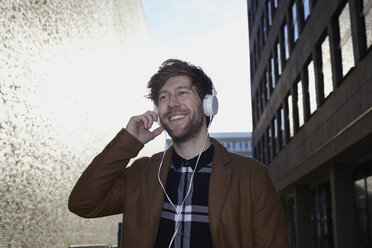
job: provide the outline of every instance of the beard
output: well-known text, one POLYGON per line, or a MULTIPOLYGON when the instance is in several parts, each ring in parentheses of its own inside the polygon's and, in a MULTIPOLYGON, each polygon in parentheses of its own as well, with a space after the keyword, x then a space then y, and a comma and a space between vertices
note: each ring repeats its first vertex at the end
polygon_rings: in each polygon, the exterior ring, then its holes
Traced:
POLYGON ((173 143, 183 143, 192 139, 198 136, 201 131, 202 125, 203 127, 204 115, 203 110, 201 105, 197 112, 191 115, 188 123, 184 129, 180 130, 171 130, 168 125, 164 124, 162 124, 164 128, 172 139, 173 143))

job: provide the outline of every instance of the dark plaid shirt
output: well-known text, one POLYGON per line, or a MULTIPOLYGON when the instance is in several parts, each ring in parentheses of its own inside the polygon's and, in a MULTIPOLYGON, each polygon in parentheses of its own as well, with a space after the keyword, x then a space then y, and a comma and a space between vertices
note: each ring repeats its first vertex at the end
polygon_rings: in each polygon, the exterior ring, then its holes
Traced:
MULTIPOLYGON (((212 164, 214 149, 213 143, 207 150, 202 153, 194 177, 191 190, 184 204, 177 234, 173 242, 172 247, 179 248, 213 247, 210 233, 208 211, 208 198, 210 174, 212 169, 212 164)), ((170 199, 176 207, 180 207, 188 191, 193 170, 195 167, 198 156, 188 160, 183 159, 174 151, 172 156, 172 160, 168 175, 165 189, 170 199)), ((175 231, 175 224, 176 212, 173 206, 169 203, 168 198, 164 195, 164 201, 155 247, 160 248, 167 248, 175 231)))

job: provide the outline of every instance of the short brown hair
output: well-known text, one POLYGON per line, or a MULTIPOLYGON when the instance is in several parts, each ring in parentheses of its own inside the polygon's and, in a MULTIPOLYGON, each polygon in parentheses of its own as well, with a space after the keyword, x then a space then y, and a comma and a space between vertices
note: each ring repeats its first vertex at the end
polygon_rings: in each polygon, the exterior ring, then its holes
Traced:
POLYGON ((150 93, 146 96, 153 101, 155 105, 158 105, 158 100, 159 92, 167 80, 171 77, 179 75, 185 75, 189 77, 193 86, 195 86, 202 101, 207 94, 212 94, 212 83, 211 79, 207 76, 201 68, 186 62, 176 59, 168 59, 160 65, 158 72, 152 76, 147 86, 150 91, 150 93))

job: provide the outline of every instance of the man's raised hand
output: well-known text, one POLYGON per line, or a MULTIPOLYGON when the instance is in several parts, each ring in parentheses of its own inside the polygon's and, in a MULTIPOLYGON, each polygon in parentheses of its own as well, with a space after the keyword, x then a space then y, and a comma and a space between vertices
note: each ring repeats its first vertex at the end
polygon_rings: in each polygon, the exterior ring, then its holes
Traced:
POLYGON ((161 126, 157 128, 152 131, 150 131, 150 129, 155 121, 157 120, 157 115, 158 114, 153 111, 147 111, 147 112, 141 115, 131 117, 126 127, 126 130, 144 144, 152 140, 159 135, 160 135, 163 130, 161 126))

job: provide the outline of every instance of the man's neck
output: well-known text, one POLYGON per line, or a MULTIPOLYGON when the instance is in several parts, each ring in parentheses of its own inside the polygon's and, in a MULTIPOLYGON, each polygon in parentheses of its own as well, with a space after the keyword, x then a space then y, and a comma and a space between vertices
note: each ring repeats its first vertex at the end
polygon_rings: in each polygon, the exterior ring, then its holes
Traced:
POLYGON ((175 150, 178 155, 185 159, 189 159, 193 158, 201 153, 201 150, 205 141, 205 147, 204 145, 203 151, 207 150, 210 146, 211 145, 211 141, 206 129, 205 133, 203 132, 193 139, 191 139, 185 142, 181 143, 173 143, 173 146, 175 150))

